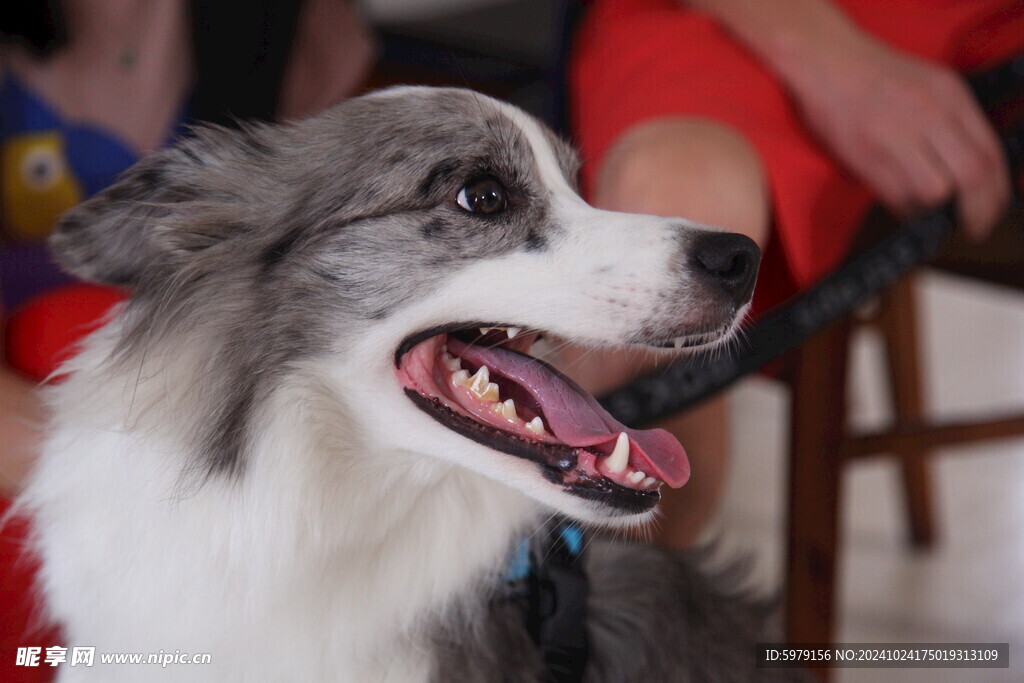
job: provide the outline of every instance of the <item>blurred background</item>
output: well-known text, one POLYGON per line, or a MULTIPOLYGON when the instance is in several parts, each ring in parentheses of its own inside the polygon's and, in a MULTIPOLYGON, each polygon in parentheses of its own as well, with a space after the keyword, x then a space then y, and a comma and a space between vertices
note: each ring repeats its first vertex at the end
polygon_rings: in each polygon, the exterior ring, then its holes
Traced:
MULTIPOLYGON (((910 540, 900 466, 895 458, 881 457, 848 465, 841 486, 836 641, 843 642, 1010 642, 1011 670, 833 670, 836 681, 1018 681, 1024 664, 1024 439, 1011 439, 937 450, 929 460, 936 541, 929 548, 914 547, 910 540)), ((381 33, 383 72, 400 81, 409 76, 458 84, 463 79, 531 110, 568 133, 561 96, 545 69, 562 63, 565 22, 573 22, 579 9, 571 4, 525 0, 473 0, 419 1, 370 0, 364 5, 381 33), (415 53, 421 47, 441 62, 437 70, 418 71, 423 62, 415 53)), ((941 420, 1007 415, 1024 404, 1024 292, 928 268, 915 278, 920 328, 923 396, 929 415, 941 420)), ((786 557, 787 491, 789 464, 790 391, 785 383, 757 375, 744 381, 729 398, 732 456, 723 504, 709 534, 722 538, 724 554, 753 552, 756 584, 771 591, 783 586, 786 557)), ((850 428, 864 432, 889 426, 895 419, 882 337, 875 330, 865 329, 855 333, 850 356, 850 428)))
MULTIPOLYGON (((1024 538, 1024 439, 938 450, 931 459, 937 538, 933 547, 918 550, 910 546, 898 463, 889 457, 852 464, 844 479, 840 537, 837 642, 1010 642, 1011 669, 974 670, 834 670, 836 681, 1017 681, 1024 666, 1024 538)), ((917 279, 925 339, 926 401, 932 415, 951 418, 1005 412, 1024 403, 1024 298, 1021 294, 930 270, 917 279)), ((781 586, 784 564, 788 454, 788 391, 781 383, 758 377, 743 382, 732 397, 733 462, 718 531, 735 552, 756 547, 757 578, 765 586, 781 586)), ((888 424, 892 418, 880 336, 866 331, 855 338, 852 356, 852 420, 863 430, 888 424)))
MULTIPOLYGON (((847 462, 834 471, 840 493, 835 555, 836 587, 832 636, 837 642, 1010 642, 1011 669, 939 670, 834 670, 833 681, 1024 681, 1024 439, 987 440, 978 444, 928 447, 927 506, 933 516, 925 538, 912 542, 900 461, 889 454, 847 462)), ((356 4, 371 28, 374 56, 362 90, 403 83, 470 87, 521 105, 567 136, 573 136, 565 76, 575 30, 586 3, 555 0, 363 0, 356 4)), ((1024 405, 1024 291, 1024 237, 1019 222, 1000 233, 1011 235, 983 258, 998 260, 999 278, 984 278, 998 269, 974 259, 974 278, 946 270, 927 269, 915 275, 913 289, 917 311, 921 394, 928 418, 959 420, 976 417, 990 423, 1024 405)), ((754 561, 752 583, 773 592, 786 584, 787 546, 790 539, 789 494, 793 383, 756 375, 743 381, 727 398, 731 447, 723 501, 702 538, 720 538, 724 553, 751 554, 754 561)), ((886 360, 886 336, 875 327, 866 326, 851 333, 847 420, 852 434, 899 427, 886 360)), ((24 577, 3 584, 5 599, 13 600, 24 585, 24 577)), ((1024 4, 1010 2, 1006 11, 1024 13, 1024 4)), ((821 384, 822 394, 838 391, 836 385, 821 384)), ((1002 428, 982 434, 987 437, 1012 431, 1002 428)), ((0 247, 12 247, 6 237, 0 247)))

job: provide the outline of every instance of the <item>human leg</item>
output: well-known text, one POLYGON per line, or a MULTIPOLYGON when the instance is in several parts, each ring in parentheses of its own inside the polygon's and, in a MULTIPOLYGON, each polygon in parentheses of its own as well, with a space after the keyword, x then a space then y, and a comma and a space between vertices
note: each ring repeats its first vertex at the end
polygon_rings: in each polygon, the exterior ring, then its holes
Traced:
MULTIPOLYGON (((767 239, 770 213, 767 186, 758 155, 742 136, 713 121, 688 117, 675 117, 643 122, 624 133, 599 165, 593 190, 593 203, 608 210, 682 217, 717 228, 746 234, 763 247, 767 239)), ((691 545, 715 511, 723 489, 728 451, 726 400, 718 396, 691 410, 659 424, 681 439, 690 457, 694 476, 682 490, 665 490, 662 505, 663 516, 655 533, 657 542, 674 548, 691 545)), ((590 351, 572 347, 563 352, 563 368, 589 391, 600 395, 657 366, 656 357, 632 355, 620 352, 590 351)))

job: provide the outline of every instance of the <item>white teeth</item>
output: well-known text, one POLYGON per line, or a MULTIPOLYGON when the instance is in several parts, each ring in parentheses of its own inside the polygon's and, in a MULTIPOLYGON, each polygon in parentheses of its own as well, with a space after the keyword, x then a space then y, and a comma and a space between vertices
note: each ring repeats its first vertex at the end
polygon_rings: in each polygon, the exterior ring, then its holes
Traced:
POLYGON ((484 364, 470 380, 469 390, 482 400, 486 400, 491 402, 495 402, 499 400, 499 389, 497 384, 489 381, 489 369, 484 364))
POLYGON ((452 356, 446 352, 443 352, 441 358, 444 365, 449 371, 454 372, 461 369, 461 359, 452 356))
POLYGON ((660 482, 654 477, 648 476, 642 483, 642 488, 652 488, 660 482))
POLYGON ((491 405, 492 410, 499 415, 511 421, 517 420, 518 418, 513 399, 509 399, 503 402, 496 402, 491 405))
POLYGON ((518 335, 522 330, 522 328, 512 327, 505 328, 495 327, 480 327, 479 330, 482 335, 486 335, 493 331, 498 330, 505 331, 510 339, 518 335))
POLYGON ((470 389, 479 396, 485 391, 489 382, 489 370, 486 365, 482 365, 474 375, 472 376, 470 389))
POLYGON ((613 473, 620 473, 624 471, 628 465, 630 445, 628 436, 623 432, 618 437, 613 452, 605 459, 605 466, 607 470, 613 473))
POLYGON ((674 347, 677 349, 683 348, 685 342, 684 338, 680 337, 681 338, 675 338, 673 341, 674 347))
POLYGON ((518 417, 513 399, 508 399, 501 404, 502 408, 502 413, 505 418, 510 420, 514 420, 518 417))
POLYGON ((634 484, 634 485, 638 484, 646 478, 646 474, 641 471, 635 471, 627 475, 627 480, 634 484))
POLYGON ((469 390, 480 399, 491 402, 495 402, 499 400, 499 388, 497 384, 489 381, 489 371, 487 366, 482 366, 470 380, 469 390))
POLYGON ((531 421, 526 424, 526 428, 533 432, 537 434, 545 434, 545 428, 542 420, 539 416, 535 416, 531 421))
POLYGON ((470 376, 467 370, 463 369, 453 372, 452 379, 452 383, 457 386, 468 386, 470 382, 470 376))

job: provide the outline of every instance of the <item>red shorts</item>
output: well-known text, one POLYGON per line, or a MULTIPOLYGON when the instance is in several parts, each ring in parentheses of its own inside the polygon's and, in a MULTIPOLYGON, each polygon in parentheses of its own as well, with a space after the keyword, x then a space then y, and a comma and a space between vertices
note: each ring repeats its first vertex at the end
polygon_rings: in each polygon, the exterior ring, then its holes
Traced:
MULTIPOLYGON (((679 0, 596 0, 582 23, 571 73, 574 125, 585 163, 583 171, 584 189, 589 188, 602 158, 612 144, 630 128, 647 120, 671 116, 687 116, 715 120, 741 133, 758 151, 769 179, 774 215, 773 239, 767 251, 757 298, 761 311, 815 281, 840 263, 872 198, 868 190, 840 168, 807 132, 789 97, 775 77, 713 19, 703 13, 679 8, 679 0)), ((1024 4, 1019 0, 835 0, 855 22, 887 43, 930 60, 968 71, 995 63, 1024 48, 1024 4)))
MULTIPOLYGON (((86 284, 58 288, 37 297, 15 312, 5 328, 5 359, 0 359, 30 379, 41 382, 53 373, 73 352, 77 342, 100 325, 113 305, 124 299, 124 293, 109 288, 86 284)), ((55 627, 46 621, 33 590, 36 567, 34 558, 24 552, 30 535, 27 520, 17 519, 0 527, 0 680, 9 683, 42 683, 52 680, 59 668, 43 663, 39 666, 17 666, 17 648, 41 647, 40 663, 45 657, 47 647, 64 645, 55 627)), ((0 497, 0 521, 8 511, 11 502, 0 497)))

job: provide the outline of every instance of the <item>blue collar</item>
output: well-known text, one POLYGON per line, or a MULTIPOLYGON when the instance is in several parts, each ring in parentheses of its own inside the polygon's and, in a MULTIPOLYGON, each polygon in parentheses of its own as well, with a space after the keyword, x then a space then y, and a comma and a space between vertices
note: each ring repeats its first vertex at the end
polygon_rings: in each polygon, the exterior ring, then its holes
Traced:
MULTIPOLYGON (((584 546, 584 535, 582 530, 575 522, 561 521, 545 531, 542 546, 551 546, 553 542, 561 542, 570 556, 576 558, 581 557, 584 546)), ((532 574, 533 560, 531 553, 531 540, 535 535, 520 538, 511 556, 507 567, 502 577, 504 581, 509 583, 526 579, 532 574)))
POLYGON ((586 627, 586 603, 588 587, 583 558, 586 543, 582 529, 575 522, 559 519, 548 524, 537 533, 520 540, 513 551, 504 576, 508 597, 522 604, 527 630, 540 651, 547 671, 544 681, 554 683, 577 683, 582 680, 586 666, 588 651, 586 627))

